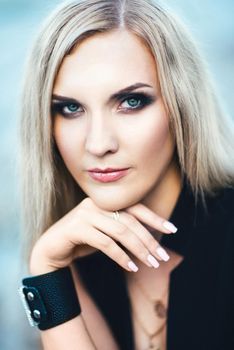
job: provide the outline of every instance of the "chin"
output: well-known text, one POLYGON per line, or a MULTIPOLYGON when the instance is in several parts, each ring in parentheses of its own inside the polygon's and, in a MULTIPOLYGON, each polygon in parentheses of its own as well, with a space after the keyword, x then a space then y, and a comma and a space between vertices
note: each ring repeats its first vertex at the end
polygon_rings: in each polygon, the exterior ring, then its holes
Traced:
POLYGON ((108 211, 112 211, 123 210, 135 204, 139 201, 139 198, 130 198, 125 195, 126 196, 120 197, 122 196, 117 196, 105 198, 98 198, 100 197, 93 198, 91 197, 97 206, 103 210, 108 211))

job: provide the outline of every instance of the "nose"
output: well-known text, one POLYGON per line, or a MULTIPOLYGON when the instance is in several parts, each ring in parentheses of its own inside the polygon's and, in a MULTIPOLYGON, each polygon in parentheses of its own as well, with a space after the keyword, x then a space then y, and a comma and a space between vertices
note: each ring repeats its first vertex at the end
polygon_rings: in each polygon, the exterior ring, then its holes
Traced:
POLYGON ((86 136, 85 143, 85 150, 93 155, 100 157, 108 153, 115 153, 118 149, 119 145, 118 144, 117 136, 115 132, 114 127, 111 122, 100 116, 91 117, 87 126, 86 136))

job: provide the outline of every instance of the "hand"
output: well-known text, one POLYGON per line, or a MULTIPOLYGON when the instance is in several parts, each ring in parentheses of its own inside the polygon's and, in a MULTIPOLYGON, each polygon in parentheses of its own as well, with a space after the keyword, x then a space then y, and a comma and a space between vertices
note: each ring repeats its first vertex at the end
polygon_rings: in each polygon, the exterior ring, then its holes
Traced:
POLYGON ((166 252, 159 244, 149 231, 143 225, 143 223, 163 233, 167 234, 176 231, 174 225, 168 222, 153 212, 144 205, 139 203, 120 212, 120 216, 119 221, 114 220, 113 213, 100 209, 89 197, 86 198, 67 214, 48 229, 38 240, 33 248, 30 261, 30 270, 32 274, 37 274, 49 272, 69 265, 74 259, 82 255, 82 251, 89 252, 96 249, 100 250, 121 266, 128 271, 137 271, 137 267, 129 256, 128 252, 132 254, 148 266, 158 267, 159 263, 156 259, 168 261, 168 257, 166 252))

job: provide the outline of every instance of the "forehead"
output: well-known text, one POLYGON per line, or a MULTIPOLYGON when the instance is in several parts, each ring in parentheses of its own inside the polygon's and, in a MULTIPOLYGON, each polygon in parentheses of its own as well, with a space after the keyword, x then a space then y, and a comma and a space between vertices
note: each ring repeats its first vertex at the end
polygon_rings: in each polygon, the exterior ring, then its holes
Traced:
POLYGON ((56 85, 67 85, 69 81, 69 86, 74 85, 77 81, 84 86, 84 84, 107 82, 118 85, 122 82, 123 85, 126 80, 129 84, 142 80, 157 86, 157 81, 156 62, 150 50, 143 41, 131 32, 124 30, 117 30, 109 32, 97 34, 85 39, 76 45, 69 55, 65 57, 60 67, 56 80, 56 85))

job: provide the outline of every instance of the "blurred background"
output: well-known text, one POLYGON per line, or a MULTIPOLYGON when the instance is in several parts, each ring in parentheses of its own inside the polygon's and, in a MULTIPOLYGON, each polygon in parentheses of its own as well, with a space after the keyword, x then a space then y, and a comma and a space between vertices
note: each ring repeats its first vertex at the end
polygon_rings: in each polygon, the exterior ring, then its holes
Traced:
MULTIPOLYGON (((17 289, 20 284, 24 268, 20 255, 19 185, 18 181, 17 166, 18 151, 17 146, 17 124, 20 89, 23 72, 24 62, 35 34, 43 18, 61 1, 57 0, 42 0, 38 1, 22 0, 0 0, 0 124, 1 135, 0 140, 0 162, 1 166, 0 177, 0 259, 1 273, 0 296, 0 350, 37 350, 38 330, 28 326, 26 317, 19 299, 17 289)), ((221 2, 217 0, 166 0, 162 2, 174 9, 177 14, 185 21, 196 40, 207 61, 223 106, 228 113, 234 116, 234 19, 233 21, 234 5, 234 0, 225 0, 221 2)))

